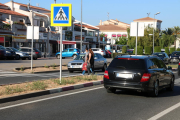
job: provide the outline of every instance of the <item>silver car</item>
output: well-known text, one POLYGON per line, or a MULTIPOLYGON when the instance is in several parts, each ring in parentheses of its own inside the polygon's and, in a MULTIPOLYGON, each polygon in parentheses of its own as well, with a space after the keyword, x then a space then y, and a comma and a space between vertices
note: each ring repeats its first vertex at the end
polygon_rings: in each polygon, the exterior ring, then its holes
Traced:
POLYGON ((26 52, 21 52, 15 48, 11 47, 6 47, 7 50, 11 50, 15 52, 16 54, 16 58, 15 56, 16 60, 19 60, 21 57, 22 60, 26 60, 24 59, 29 58, 29 54, 25 53, 26 52))
MULTIPOLYGON (((78 55, 74 60, 68 63, 68 69, 71 74, 73 71, 82 71, 82 67, 84 62, 85 53, 81 53, 83 54, 78 55)), ((101 70, 105 71, 107 67, 107 60, 101 55, 97 53, 94 53, 94 69, 96 70, 103 69, 101 70)))

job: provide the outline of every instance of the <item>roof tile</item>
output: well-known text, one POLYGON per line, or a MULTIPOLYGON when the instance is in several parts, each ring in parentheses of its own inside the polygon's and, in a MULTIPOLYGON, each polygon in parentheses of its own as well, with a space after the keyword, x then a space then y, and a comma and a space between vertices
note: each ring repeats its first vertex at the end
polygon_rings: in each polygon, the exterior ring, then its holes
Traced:
POLYGON ((0 13, 3 13, 13 15, 22 16, 26 17, 28 16, 14 11, 4 9, 0 9, 0 13))

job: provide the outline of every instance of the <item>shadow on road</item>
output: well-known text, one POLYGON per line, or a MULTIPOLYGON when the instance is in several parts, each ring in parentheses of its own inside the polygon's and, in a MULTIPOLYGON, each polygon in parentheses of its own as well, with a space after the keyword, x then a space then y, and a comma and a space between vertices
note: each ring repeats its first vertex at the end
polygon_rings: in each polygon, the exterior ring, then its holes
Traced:
MULTIPOLYGON (((165 89, 163 89, 160 91, 159 92, 159 96, 157 97, 168 97, 179 96, 180 94, 179 90, 180 92, 180 86, 174 86, 174 91, 169 91, 165 89)), ((148 93, 143 92, 139 92, 132 90, 117 90, 115 94, 120 95, 128 95, 137 96, 148 97, 152 97, 148 95, 148 93)))

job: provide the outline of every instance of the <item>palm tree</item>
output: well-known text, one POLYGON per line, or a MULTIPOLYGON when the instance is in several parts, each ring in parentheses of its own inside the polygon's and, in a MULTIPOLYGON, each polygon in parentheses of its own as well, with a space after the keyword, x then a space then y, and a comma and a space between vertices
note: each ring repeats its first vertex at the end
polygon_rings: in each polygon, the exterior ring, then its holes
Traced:
POLYGON ((180 31, 180 27, 178 26, 174 26, 173 33, 175 35, 176 39, 174 42, 175 47, 176 45, 177 36, 180 31))

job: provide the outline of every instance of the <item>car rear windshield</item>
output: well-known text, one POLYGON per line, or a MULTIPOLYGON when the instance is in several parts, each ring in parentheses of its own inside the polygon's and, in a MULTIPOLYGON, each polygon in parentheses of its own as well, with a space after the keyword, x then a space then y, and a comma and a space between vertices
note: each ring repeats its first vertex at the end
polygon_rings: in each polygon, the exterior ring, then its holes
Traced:
POLYGON ((172 56, 180 56, 180 52, 174 52, 173 51, 172 56))
POLYGON ((99 49, 91 49, 94 51, 99 51, 99 49))
POLYGON ((123 69, 145 69, 145 63, 143 59, 129 59, 127 58, 128 59, 124 58, 120 59, 122 58, 116 58, 110 63, 109 67, 123 69))

